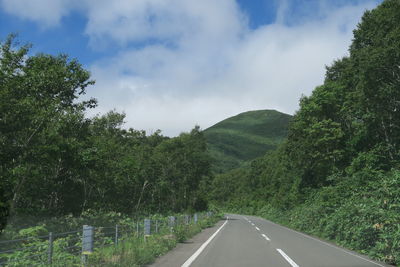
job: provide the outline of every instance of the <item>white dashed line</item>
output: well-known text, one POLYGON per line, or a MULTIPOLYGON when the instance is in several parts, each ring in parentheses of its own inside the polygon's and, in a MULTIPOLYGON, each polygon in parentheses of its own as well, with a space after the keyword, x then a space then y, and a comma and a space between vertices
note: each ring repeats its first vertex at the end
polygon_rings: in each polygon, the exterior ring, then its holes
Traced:
POLYGON ((270 241, 270 238, 269 238, 264 234, 261 235, 268 241, 270 241))
POLYGON ((257 227, 255 227, 257 231, 259 231, 261 230, 257 227))
POLYGON ((292 267, 299 267, 293 260, 280 249, 277 249, 277 250, 285 259, 292 267))

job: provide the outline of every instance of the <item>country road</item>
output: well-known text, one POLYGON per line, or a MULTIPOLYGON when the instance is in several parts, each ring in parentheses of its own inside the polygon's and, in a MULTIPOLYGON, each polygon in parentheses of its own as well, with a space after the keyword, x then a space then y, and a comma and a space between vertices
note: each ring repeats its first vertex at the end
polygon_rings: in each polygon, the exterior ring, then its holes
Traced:
POLYGON ((200 235, 186 244, 181 244, 174 250, 159 259, 151 266, 182 266, 186 267, 211 266, 260 266, 283 267, 365 267, 390 266, 369 259, 356 253, 338 247, 326 242, 273 223, 259 217, 236 215, 227 215, 227 220, 220 223, 215 227, 200 235))

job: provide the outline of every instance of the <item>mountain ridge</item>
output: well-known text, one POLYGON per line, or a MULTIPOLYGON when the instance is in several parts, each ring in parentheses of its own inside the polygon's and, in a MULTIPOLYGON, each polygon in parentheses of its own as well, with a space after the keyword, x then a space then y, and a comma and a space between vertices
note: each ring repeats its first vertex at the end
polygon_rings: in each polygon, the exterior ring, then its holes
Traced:
POLYGON ((210 153, 215 160, 215 166, 214 170, 217 172, 224 172, 240 166, 244 163, 263 155, 268 151, 274 149, 286 138, 289 122, 292 116, 275 110, 266 109, 264 110, 254 110, 241 113, 223 120, 204 130, 205 135, 210 153))

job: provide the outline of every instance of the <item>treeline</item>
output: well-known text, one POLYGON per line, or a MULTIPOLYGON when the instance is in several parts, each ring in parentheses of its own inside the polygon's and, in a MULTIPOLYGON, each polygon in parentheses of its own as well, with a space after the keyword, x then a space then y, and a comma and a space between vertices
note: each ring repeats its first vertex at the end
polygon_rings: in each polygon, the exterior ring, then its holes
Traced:
POLYGON ((327 67, 324 84, 316 88, 310 96, 300 98, 300 108, 296 113, 290 125, 287 141, 275 151, 252 162, 251 166, 217 176, 213 182, 214 191, 210 195, 214 203, 232 210, 260 214, 291 226, 326 238, 394 264, 400 264, 400 107, 400 2, 396 0, 386 0, 373 11, 366 11, 361 22, 354 31, 354 37, 347 56, 334 62, 331 66, 327 67))
POLYGON ((71 60, 65 55, 55 56, 40 54, 33 56, 29 54, 30 46, 20 46, 15 40, 15 36, 9 36, 0 46, 0 192, 1 228, 6 224, 7 217, 27 215, 44 216, 56 216, 68 214, 80 215, 83 210, 111 211, 134 214, 174 212, 205 209, 207 204, 202 193, 210 176, 210 160, 207 153, 205 139, 197 126, 189 133, 184 133, 175 138, 163 137, 159 131, 147 136, 144 131, 122 128, 124 121, 124 115, 111 110, 107 115, 90 118, 85 117, 85 111, 98 105, 95 99, 80 102, 79 97, 85 93, 88 86, 94 83, 90 78, 90 74, 75 60, 71 60))

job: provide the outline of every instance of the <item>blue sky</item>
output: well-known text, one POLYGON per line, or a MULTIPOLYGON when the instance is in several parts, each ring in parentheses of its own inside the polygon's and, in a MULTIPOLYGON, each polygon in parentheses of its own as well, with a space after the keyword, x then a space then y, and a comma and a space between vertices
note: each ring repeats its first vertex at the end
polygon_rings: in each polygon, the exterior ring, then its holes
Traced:
POLYGON ((375 7, 382 1, 376 0, 262 0, 115 0, 0 0, 0 39, 4 39, 11 32, 18 33, 20 42, 29 42, 33 44, 32 53, 42 52, 53 54, 64 53, 79 60, 91 73, 97 84, 88 90, 87 97, 97 97, 100 106, 87 115, 103 114, 112 109, 126 113, 126 126, 151 132, 160 129, 167 135, 173 136, 190 129, 196 124, 206 128, 223 119, 241 112, 258 109, 274 109, 293 114, 298 107, 298 99, 302 94, 307 95, 323 80, 324 66, 345 55, 352 38, 352 31, 359 21, 364 11, 375 7))
MULTIPOLYGON (((3 40, 10 33, 18 33, 20 42, 28 42, 34 44, 33 51, 55 54, 64 53, 76 58, 84 65, 89 65, 101 57, 115 55, 121 47, 111 45, 106 48, 98 49, 89 46, 89 38, 84 32, 88 20, 82 12, 74 11, 62 18, 59 24, 50 27, 44 26, 34 20, 21 17, 6 11, 3 7, 0 10, 0 40, 3 40)), ((275 1, 267 0, 241 0, 236 2, 248 17, 249 21, 249 26, 253 29, 263 25, 273 23, 276 17, 276 11, 277 5, 275 1)))

